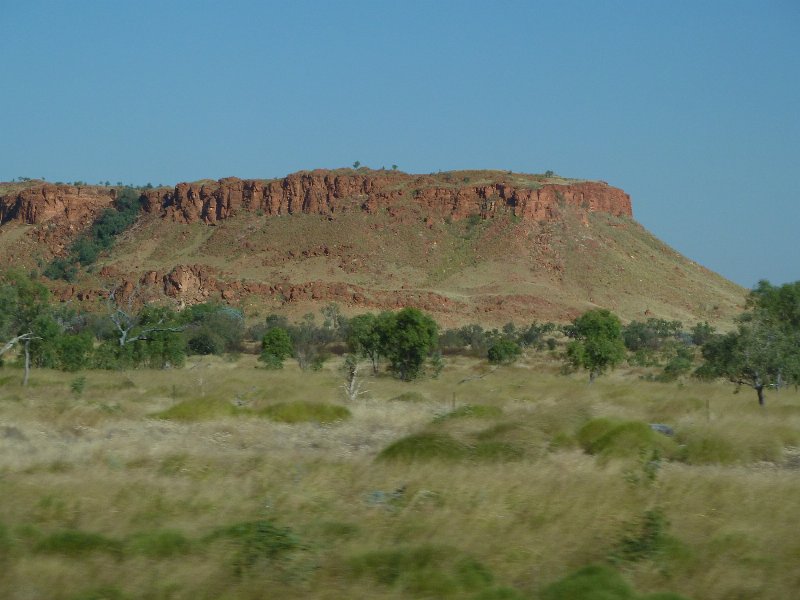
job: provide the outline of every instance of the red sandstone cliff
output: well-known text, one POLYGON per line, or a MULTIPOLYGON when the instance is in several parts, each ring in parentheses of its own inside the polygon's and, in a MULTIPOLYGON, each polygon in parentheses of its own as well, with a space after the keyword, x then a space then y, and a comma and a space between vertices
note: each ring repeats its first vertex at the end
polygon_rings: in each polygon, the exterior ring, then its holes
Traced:
MULTIPOLYGON (((588 211, 599 211, 618 216, 632 216, 630 197, 621 190, 602 182, 577 182, 555 183, 532 178, 522 186, 500 180, 482 185, 454 184, 435 176, 417 176, 391 172, 347 173, 343 174, 325 171, 291 174, 280 180, 268 181, 227 178, 211 183, 180 183, 172 190, 162 188, 145 192, 141 198, 144 210, 177 222, 202 222, 211 224, 241 211, 260 211, 268 215, 300 213, 326 215, 355 210, 374 212, 383 208, 391 209, 401 200, 409 200, 430 217, 460 219, 474 214, 489 218, 503 211, 510 211, 524 220, 537 221, 551 220, 558 212, 559 206, 570 206, 588 211)), ((29 224, 37 224, 56 218, 74 225, 88 223, 99 211, 113 203, 116 191, 112 188, 43 184, 0 197, 0 223, 13 220, 29 224)))
POLYGON ((214 223, 240 211, 261 211, 268 215, 301 213, 327 215, 350 210, 376 211, 382 208, 390 208, 403 198, 411 199, 422 211, 436 217, 458 219, 474 214, 490 217, 507 209, 523 219, 534 221, 548 220, 556 214, 560 204, 590 211, 602 211, 618 216, 632 216, 630 197, 621 190, 601 182, 549 183, 523 187, 501 182, 477 186, 443 186, 441 181, 431 176, 417 177, 404 174, 336 174, 324 171, 290 175, 279 181, 267 182, 226 178, 213 183, 195 184, 181 183, 172 190, 151 190, 143 195, 143 205, 148 212, 160 212, 164 217, 179 222, 198 222, 214 223))
POLYGON ((38 224, 56 218, 62 218, 72 224, 90 223, 98 212, 112 204, 116 195, 116 190, 112 188, 93 186, 81 186, 42 184, 0 197, 0 224, 14 220, 28 224, 38 224))

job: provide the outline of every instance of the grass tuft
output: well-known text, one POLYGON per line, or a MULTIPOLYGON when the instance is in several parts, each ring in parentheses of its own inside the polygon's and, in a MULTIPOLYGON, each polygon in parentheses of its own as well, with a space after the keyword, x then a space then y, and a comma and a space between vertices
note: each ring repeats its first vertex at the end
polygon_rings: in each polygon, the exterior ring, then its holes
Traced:
POLYGON ((377 459, 382 460, 413 461, 420 460, 461 460, 469 457, 471 453, 471 447, 459 441, 447 434, 437 433, 417 433, 397 440, 380 452, 377 459))
POLYGON ((393 402, 395 401, 415 403, 427 401, 427 398, 421 393, 417 391, 408 391, 410 392, 405 392, 393 397, 389 400, 393 402))
POLYGON ((678 450, 677 445, 674 441, 652 430, 647 423, 635 421, 616 422, 605 419, 595 419, 583 426, 577 435, 583 449, 588 453, 606 458, 612 457, 630 458, 649 453, 655 450, 665 457, 674 456, 678 450))
POLYGON ((291 423, 309 422, 324 423, 331 423, 348 419, 352 416, 350 410, 344 406, 319 402, 301 401, 276 403, 262 409, 256 413, 276 422, 291 423))
POLYGON ((437 416, 434 420, 435 424, 454 419, 467 418, 475 418, 479 419, 486 418, 496 418, 502 416, 502 411, 499 407, 477 404, 467 404, 447 413, 437 416))
POLYGON ((202 397, 182 401, 169 408, 154 415, 157 418, 187 422, 192 422, 208 420, 228 416, 234 416, 237 412, 236 407, 226 400, 210 397, 202 397))
POLYGON ((79 557, 96 552, 104 552, 114 554, 119 554, 123 545, 118 541, 99 534, 86 532, 78 530, 66 530, 53 533, 45 537, 35 546, 35 550, 42 553, 59 554, 71 557, 79 557))
POLYGON ((132 553, 138 554, 152 558, 166 558, 175 556, 188 554, 191 550, 191 543, 181 532, 172 530, 163 530, 136 534, 127 541, 125 549, 132 553))

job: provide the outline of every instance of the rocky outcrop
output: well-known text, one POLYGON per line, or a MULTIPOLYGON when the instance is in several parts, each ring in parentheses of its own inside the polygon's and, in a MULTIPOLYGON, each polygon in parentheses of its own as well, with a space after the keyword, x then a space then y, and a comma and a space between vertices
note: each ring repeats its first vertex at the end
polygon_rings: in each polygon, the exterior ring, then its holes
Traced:
MULTIPOLYGON (((621 190, 602 182, 569 182, 553 183, 546 179, 537 180, 533 177, 523 185, 498 181, 482 185, 454 184, 439 177, 379 171, 341 173, 326 171, 312 171, 293 174, 279 180, 244 180, 232 177, 204 183, 179 183, 174 189, 162 188, 145 191, 140 199, 144 210, 181 223, 203 222, 211 225, 242 211, 276 215, 300 213, 333 216, 340 212, 357 210, 373 213, 385 208, 390 214, 398 213, 398 203, 414 206, 429 219, 436 218, 462 219, 474 215, 490 218, 507 211, 524 220, 543 221, 556 218, 561 207, 570 206, 587 211, 601 211, 617 216, 632 216, 630 197, 621 190)), ((57 218, 73 225, 88 224, 102 209, 112 205, 116 194, 113 188, 43 184, 0 197, 0 223, 15 220, 28 224, 38 224, 57 218)))
POLYGON ((81 186, 42 184, 0 197, 0 222, 17 221, 28 224, 39 224, 54 219, 60 220, 74 226, 88 225, 100 211, 112 205, 116 196, 115 188, 92 186, 81 186))
POLYGON ((267 215, 276 215, 300 213, 334 216, 338 212, 361 210, 374 213, 381 209, 392 210, 402 199, 408 199, 424 213, 441 218, 461 219, 473 215, 490 218, 502 212, 510 212, 524 220, 539 221, 554 219, 561 207, 569 206, 588 211, 601 211, 617 216, 632 216, 630 197, 621 190, 602 182, 545 183, 520 186, 500 182, 477 186, 462 185, 458 186, 445 185, 433 177, 390 173, 340 174, 324 171, 292 174, 279 181, 244 180, 227 177, 216 182, 179 184, 172 190, 159 189, 146 192, 141 199, 147 212, 160 212, 165 218, 184 223, 203 222, 212 224, 242 211, 257 211, 267 215))

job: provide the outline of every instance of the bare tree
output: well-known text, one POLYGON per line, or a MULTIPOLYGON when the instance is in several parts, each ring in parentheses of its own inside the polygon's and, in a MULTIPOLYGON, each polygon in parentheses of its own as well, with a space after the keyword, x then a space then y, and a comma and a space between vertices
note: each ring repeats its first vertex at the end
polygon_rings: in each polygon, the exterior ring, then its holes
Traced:
POLYGON ((359 368, 358 359, 353 355, 347 355, 344 362, 345 382, 342 386, 349 401, 355 401, 362 395, 366 394, 366 390, 362 390, 362 383, 358 373, 359 368))
POLYGON ((32 331, 24 334, 16 336, 4 344, 0 349, 0 356, 11 350, 14 346, 20 342, 29 340, 34 338, 32 331))
POLYGON ((156 323, 143 325, 143 316, 142 311, 134 312, 135 301, 139 294, 138 285, 127 298, 125 310, 121 306, 117 299, 118 288, 109 291, 107 299, 107 306, 110 319, 117 330, 120 348, 138 340, 147 340, 153 334, 159 332, 181 332, 185 326, 170 326, 164 325, 166 317, 162 316, 156 323))

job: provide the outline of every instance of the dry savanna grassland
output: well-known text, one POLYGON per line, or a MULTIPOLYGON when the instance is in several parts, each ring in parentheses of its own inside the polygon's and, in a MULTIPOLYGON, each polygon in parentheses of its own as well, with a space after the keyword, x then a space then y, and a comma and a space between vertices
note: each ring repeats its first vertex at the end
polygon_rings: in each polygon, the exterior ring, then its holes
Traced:
POLYGON ((800 589, 800 538, 796 535, 800 493, 800 395, 793 388, 769 393, 763 410, 750 389, 737 395, 724 383, 657 383, 641 380, 642 370, 623 368, 590 384, 584 374, 561 375, 556 357, 532 353, 515 365, 493 368, 471 357, 451 357, 440 376, 407 383, 363 369, 363 396, 345 399, 340 360, 332 360, 319 372, 301 372, 292 362, 276 372, 260 368, 254 357, 190 359, 185 368, 161 371, 86 371, 78 375, 36 369, 27 388, 20 386, 21 370, 5 366, 0 372, 0 597, 10 600, 349 598, 567 599, 581 584, 569 576, 590 564, 601 567, 582 574, 618 591, 602 598, 795 599, 800 589), (672 437, 651 430, 649 423, 663 423, 675 430, 672 437))

